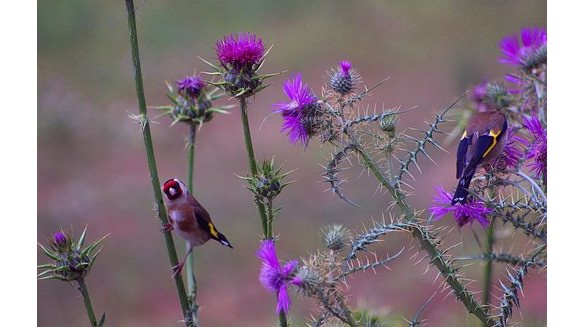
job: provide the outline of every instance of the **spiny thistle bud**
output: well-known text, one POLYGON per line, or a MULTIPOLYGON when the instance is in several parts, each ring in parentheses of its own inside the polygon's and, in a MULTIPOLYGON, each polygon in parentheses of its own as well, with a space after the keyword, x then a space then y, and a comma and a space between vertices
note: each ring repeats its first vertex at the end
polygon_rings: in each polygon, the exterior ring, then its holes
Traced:
POLYGON ((350 94, 353 91, 360 80, 360 76, 352 67, 352 63, 343 59, 337 69, 332 70, 329 76, 328 85, 336 92, 342 95, 350 94))
POLYGON ((510 93, 506 87, 502 82, 495 82, 489 83, 486 87, 486 102, 490 105, 495 106, 498 108, 505 108, 511 105, 512 101, 512 98, 510 93))
POLYGON ((296 285, 298 293, 303 296, 310 297, 316 294, 316 292, 319 288, 320 284, 320 279, 319 274, 307 266, 301 266, 298 270, 294 278, 292 279, 291 284, 296 285))
POLYGON ((37 244, 46 255, 54 261, 50 264, 40 265, 37 268, 46 269, 37 276, 39 280, 46 279, 57 279, 65 281, 73 281, 85 277, 91 268, 101 250, 99 249, 94 253, 97 247, 107 235, 85 248, 82 248, 85 240, 86 230, 85 228, 77 244, 72 238, 68 237, 62 232, 54 234, 53 239, 49 241, 49 249, 40 244, 37 244))
POLYGON ((218 99, 224 95, 216 88, 209 90, 205 85, 204 81, 198 76, 188 76, 176 82, 177 90, 167 83, 168 92, 167 97, 172 101, 172 105, 168 106, 155 107, 155 109, 164 110, 173 120, 172 126, 177 122, 181 122, 193 125, 198 125, 210 121, 213 117, 213 113, 226 113, 231 106, 227 106, 213 107, 211 102, 218 99))
POLYGON ((342 225, 338 224, 333 224, 325 227, 322 231, 326 247, 327 248, 333 251, 340 251, 350 243, 351 237, 351 233, 347 228, 342 225))
POLYGON ((528 71, 531 71, 538 68, 542 65, 548 64, 547 63, 547 49, 546 45, 544 45, 529 54, 528 55, 524 63, 523 64, 523 68, 528 71))
POLYGON ((260 198, 273 199, 281 192, 284 187, 291 183, 283 183, 283 179, 291 172, 281 173, 282 166, 278 167, 275 167, 274 158, 270 161, 266 161, 256 165, 259 167, 259 171, 257 175, 252 177, 241 177, 248 181, 249 185, 248 189, 252 191, 256 196, 260 198))
POLYGON ((394 114, 384 115, 380 120, 380 126, 383 131, 387 133, 389 137, 394 138, 396 133, 396 124, 398 119, 398 115, 394 114))

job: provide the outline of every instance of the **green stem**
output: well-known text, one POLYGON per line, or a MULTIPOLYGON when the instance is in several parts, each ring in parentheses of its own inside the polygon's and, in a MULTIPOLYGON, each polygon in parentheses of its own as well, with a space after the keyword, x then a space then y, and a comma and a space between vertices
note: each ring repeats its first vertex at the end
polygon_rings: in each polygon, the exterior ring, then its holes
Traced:
MULTIPOLYGON (((490 305, 490 294, 492 282, 492 260, 488 260, 485 265, 484 274, 484 280, 483 297, 482 301, 483 305, 490 305)), ((488 255, 492 254, 493 250, 494 240, 494 226, 496 219, 492 219, 489 226, 487 230, 487 243, 486 254, 488 255)))
POLYGON ((359 153, 365 164, 368 169, 373 172, 375 176, 379 181, 387 190, 391 195, 401 210, 404 215, 407 222, 411 221, 415 218, 415 214, 411 208, 404 200, 405 196, 400 190, 391 184, 384 174, 372 159, 369 153, 357 142, 355 148, 358 153, 359 153))
MULTIPOLYGON (((190 124, 190 132, 187 141, 187 183, 188 191, 193 195, 193 179, 195 148, 195 143, 197 128, 197 124, 190 124)), ((194 252, 192 251, 187 258, 186 264, 187 266, 186 272, 188 287, 188 292, 191 296, 193 303, 196 303, 197 289, 197 284, 194 269, 194 252)), ((186 241, 186 245, 189 246, 189 245, 186 241)))
POLYGON ((273 227, 274 215, 272 203, 272 199, 269 199, 267 202, 267 206, 266 208, 268 216, 267 221, 267 236, 271 238, 273 237, 273 227))
POLYGON ((81 278, 77 279, 78 284, 78 288, 82 295, 87 314, 90 321, 91 326, 93 327, 97 327, 97 322, 95 314, 92 306, 90 297, 85 283, 84 278, 81 278))
MULTIPOLYGON (((163 201, 156 164, 148 117, 143 85, 139 54, 138 39, 136 27, 135 10, 133 0, 125 0, 128 14, 128 21, 132 59, 135 75, 134 77, 141 122, 143 137, 145 145, 150 177, 155 199, 157 214, 162 224, 167 224, 168 220, 167 213, 163 201)), ((183 314, 184 316, 189 309, 189 305, 182 276, 177 274, 175 281, 177 291, 183 314)), ((172 236, 170 232, 165 232, 164 236, 170 264, 174 266, 178 264, 178 258, 172 236)))
POLYGON ((288 321, 285 313, 282 309, 279 313, 279 327, 287 327, 288 325, 288 321))
MULTIPOLYGON (((248 119, 247 112, 246 98, 240 98, 241 118, 244 136, 244 139, 247 151, 249 162, 250 172, 253 177, 257 175, 258 171, 256 160, 252 143, 248 119)), ((264 239, 271 239, 274 237, 268 231, 267 221, 268 221, 265 207, 263 203, 259 198, 255 196, 254 201, 258 209, 261 220, 261 224, 263 229, 263 235, 264 239)))

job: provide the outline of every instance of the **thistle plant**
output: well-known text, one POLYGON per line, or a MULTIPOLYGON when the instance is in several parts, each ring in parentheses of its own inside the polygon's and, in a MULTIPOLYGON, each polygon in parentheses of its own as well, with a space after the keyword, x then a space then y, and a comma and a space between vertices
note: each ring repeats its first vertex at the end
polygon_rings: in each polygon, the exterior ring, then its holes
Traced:
POLYGON ((98 321, 97 321, 85 280, 96 260, 102 248, 102 247, 97 248, 108 235, 84 247, 87 229, 86 227, 77 241, 71 236, 67 236, 63 231, 55 233, 47 246, 38 243, 39 247, 45 255, 53 261, 52 263, 38 265, 37 269, 45 269, 37 275, 38 280, 56 279, 67 282, 71 285, 75 283, 82 296, 86 310, 88 318, 92 327, 100 327, 104 326, 106 316, 104 312, 98 321))
MULTIPOLYGON (((476 87, 470 101, 461 108, 462 112, 496 110, 505 114, 511 127, 507 131, 501 156, 484 166, 467 190, 471 196, 467 201, 455 202, 451 193, 440 187, 429 212, 432 219, 425 219, 423 211, 410 205, 408 199, 413 193, 414 168, 423 173, 419 163, 424 157, 433 162, 431 147, 443 150, 437 137, 445 133, 441 128, 455 117, 449 112, 463 99, 462 95, 431 121, 428 129, 419 131, 420 136, 398 131, 397 126, 401 112, 398 108, 383 108, 377 112, 364 110, 358 103, 368 96, 380 83, 361 92, 356 91, 361 80, 349 61, 342 61, 337 69, 333 68, 320 99, 301 79, 300 73, 282 87, 291 101, 275 105, 283 120, 282 130, 288 134, 291 144, 301 142, 306 146, 315 138, 333 146, 331 160, 325 164, 324 181, 328 183, 333 193, 346 203, 356 206, 342 190, 343 179, 338 176, 344 169, 342 164, 355 158, 377 179, 378 189, 389 195, 390 205, 387 213, 391 221, 374 222, 373 227, 356 236, 343 260, 337 254, 345 242, 332 241, 347 234, 340 227, 330 228, 326 243, 334 247, 328 251, 320 251, 304 260, 291 282, 299 288, 301 294, 319 299, 321 313, 314 325, 319 326, 332 318, 350 326, 362 324, 353 319, 352 312, 340 287, 334 282, 354 272, 383 266, 396 256, 382 257, 367 248, 386 234, 407 231, 419 245, 422 252, 443 279, 443 290, 449 289, 460 302, 486 326, 507 326, 514 306, 519 306, 518 290, 530 266, 545 267, 547 197, 546 192, 546 67, 546 35, 542 29, 526 29, 521 32, 521 47, 513 37, 506 38, 501 44, 504 56, 503 62, 517 66, 519 70, 506 76, 504 81, 485 82, 476 87), (486 232, 486 242, 478 245, 482 253, 465 259, 485 261, 482 303, 476 298, 465 277, 461 258, 453 258, 449 251, 456 245, 445 248, 442 241, 446 228, 434 226, 436 219, 451 214, 460 228, 477 221, 486 232), (508 223, 525 233, 538 249, 528 262, 522 254, 496 252, 495 230, 508 223), (516 276, 509 275, 511 286, 501 285, 504 293, 500 305, 495 308, 489 301, 493 294, 493 263, 504 263, 522 267, 516 276), (371 254, 371 259, 357 259, 360 252, 371 254), (513 83, 516 89, 509 88, 504 82, 513 83)), ((418 312, 409 325, 421 324, 418 312)), ((459 122, 458 126, 465 126, 465 122, 459 122)), ((464 119, 470 115, 459 115, 464 119)))

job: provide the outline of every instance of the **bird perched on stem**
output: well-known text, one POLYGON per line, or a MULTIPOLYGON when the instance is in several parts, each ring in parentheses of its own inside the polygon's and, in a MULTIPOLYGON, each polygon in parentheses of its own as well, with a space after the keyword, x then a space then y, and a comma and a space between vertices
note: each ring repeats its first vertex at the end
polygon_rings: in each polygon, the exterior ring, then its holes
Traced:
POLYGON ((465 204, 468 197, 468 188, 478 166, 490 163, 499 156, 505 147, 508 124, 505 115, 497 111, 477 112, 470 119, 458 147, 457 153, 456 172, 456 176, 459 180, 451 205, 458 203, 465 204))
POLYGON ((210 239, 213 239, 228 247, 233 248, 231 244, 223 234, 219 232, 212 222, 209 214, 206 210, 189 192, 185 184, 177 178, 168 179, 163 185, 161 190, 165 193, 164 200, 167 210, 170 223, 164 225, 162 231, 168 231, 175 230, 178 234, 188 242, 189 249, 180 263, 172 268, 174 277, 180 274, 185 263, 187 257, 193 249, 193 247, 202 245, 210 239))

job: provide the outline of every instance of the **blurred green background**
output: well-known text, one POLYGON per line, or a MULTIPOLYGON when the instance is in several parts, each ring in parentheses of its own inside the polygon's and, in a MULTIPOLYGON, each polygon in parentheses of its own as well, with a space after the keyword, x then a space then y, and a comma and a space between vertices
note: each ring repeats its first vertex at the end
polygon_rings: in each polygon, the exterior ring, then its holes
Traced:
MULTIPOLYGON (((140 50, 148 106, 167 104, 164 81, 172 82, 194 71, 207 70, 197 56, 214 61, 214 42, 226 34, 244 31, 256 33, 274 47, 262 72, 290 71, 269 81, 274 84, 253 98, 249 114, 257 158, 275 157, 287 170, 298 169, 291 175, 295 182, 277 199, 282 208, 276 222, 280 257, 291 260, 321 248, 320 227, 333 222, 341 223, 358 232, 389 206, 385 195, 375 194, 376 182, 358 167, 347 172, 346 194, 364 208, 351 208, 332 195, 321 181, 322 165, 329 160, 329 147, 314 142, 307 148, 290 145, 286 136, 279 133, 281 119, 270 115, 273 103, 286 100, 280 86, 294 72, 300 72, 314 90, 320 92, 327 71, 343 59, 351 60, 368 86, 391 76, 363 106, 418 108, 401 117, 398 129, 425 128, 427 120, 476 83, 500 77, 509 69, 498 63, 500 39, 525 27, 546 27, 546 1, 137 1, 140 50)), ((96 311, 107 311, 107 326, 179 326, 180 312, 163 239, 155 215, 142 138, 138 125, 127 117, 137 111, 128 39, 127 17, 123 1, 39 1, 38 8, 38 238, 41 243, 62 227, 79 235, 87 224, 90 240, 112 233, 87 281, 96 311)), ((258 284, 259 261, 254 255, 261 233, 258 215, 243 181, 236 177, 249 171, 237 112, 226 116, 217 116, 198 133, 196 148, 195 195, 208 209, 218 227, 236 247, 233 252, 212 242, 195 250, 202 326, 267 326, 275 324, 275 298, 258 284)), ((376 248, 382 253, 392 253, 407 243, 405 255, 390 265, 391 271, 367 272, 350 279, 352 305, 373 308, 400 324, 402 316, 409 318, 435 292, 439 293, 423 314, 431 326, 478 326, 477 321, 435 280, 435 267, 425 274, 426 261, 416 264, 421 255, 405 235, 389 237, 376 248)), ((38 282, 38 326, 87 326, 83 305, 76 289, 59 281, 38 282)), ((175 176, 185 179, 185 125, 169 128, 170 120, 161 116, 152 127, 161 181, 175 176)), ((420 210, 429 207, 436 184, 451 189, 456 183, 453 174, 455 145, 446 147, 451 153, 432 152, 437 164, 422 163, 423 175, 416 173, 415 194, 408 200, 420 210)), ((534 273, 527 278, 522 303, 523 326, 546 326, 546 275, 534 273)), ((444 244, 464 243, 454 253, 479 253, 470 228, 453 229, 444 244)), ((312 301, 294 297, 291 317, 295 326, 303 326, 312 312, 312 301)), ((510 229, 500 229, 502 249, 509 250, 510 229)), ((470 278, 479 278, 479 264, 465 270, 470 278)), ((516 248, 526 251, 530 246, 521 234, 516 248)), ((454 227, 453 219, 443 219, 436 224, 454 227)), ((497 269, 497 278, 505 279, 506 271, 497 269)), ((180 253, 184 245, 175 237, 180 253)), ((469 287, 480 290, 480 282, 469 287)))

